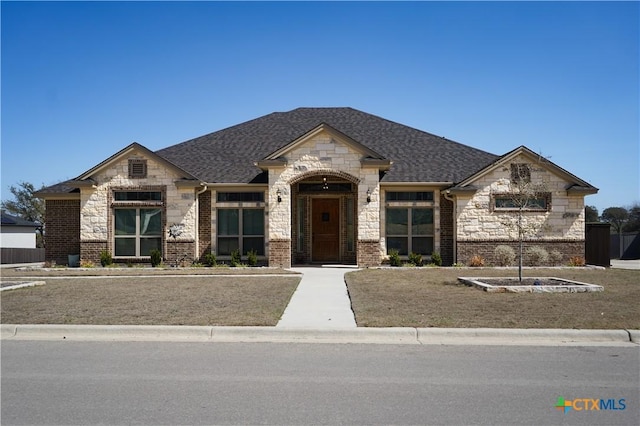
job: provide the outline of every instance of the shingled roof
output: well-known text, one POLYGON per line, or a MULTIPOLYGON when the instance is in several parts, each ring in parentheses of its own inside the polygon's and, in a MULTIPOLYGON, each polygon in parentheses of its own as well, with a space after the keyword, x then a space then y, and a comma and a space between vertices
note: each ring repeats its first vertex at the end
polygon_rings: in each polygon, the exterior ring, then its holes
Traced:
POLYGON ((322 124, 326 124, 348 136, 359 143, 382 155, 394 163, 382 179, 383 182, 458 182, 496 160, 498 156, 419 130, 351 108, 339 108, 300 108, 287 112, 277 112, 178 144, 160 150, 155 153, 207 183, 238 183, 267 182, 267 176, 253 164, 322 124))

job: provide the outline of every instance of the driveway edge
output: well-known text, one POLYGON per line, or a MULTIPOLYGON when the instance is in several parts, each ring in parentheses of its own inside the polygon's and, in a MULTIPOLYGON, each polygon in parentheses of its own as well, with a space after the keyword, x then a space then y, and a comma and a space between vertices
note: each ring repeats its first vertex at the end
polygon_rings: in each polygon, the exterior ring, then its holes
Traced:
POLYGON ((406 344, 437 345, 510 345, 569 346, 635 346, 640 345, 640 330, 585 330, 563 329, 502 329, 480 328, 463 329, 398 327, 390 328, 345 328, 323 329, 300 328, 250 327, 205 326, 103 325, 26 325, 0 324, 0 339, 5 340, 59 340, 82 341, 152 341, 175 342, 258 342, 299 343, 406 344))

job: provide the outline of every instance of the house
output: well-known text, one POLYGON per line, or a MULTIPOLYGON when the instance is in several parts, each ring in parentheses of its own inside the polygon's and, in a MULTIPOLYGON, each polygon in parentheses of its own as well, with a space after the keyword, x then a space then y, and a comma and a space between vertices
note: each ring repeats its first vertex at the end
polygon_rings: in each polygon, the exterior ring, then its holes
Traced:
POLYGON ((47 260, 64 262, 68 254, 80 254, 83 260, 98 261, 101 250, 109 250, 117 262, 148 261, 151 249, 160 249, 165 259, 197 259, 210 252, 225 260, 237 249, 244 255, 252 249, 265 264, 289 268, 292 264, 345 263, 368 267, 382 264, 391 248, 405 257, 412 252, 428 256, 439 251, 445 265, 468 262, 473 255, 483 256, 490 264, 496 244, 516 245, 517 233, 504 222, 512 217, 515 209, 506 196, 513 191, 513 169, 527 173, 519 178, 546 184, 547 191, 523 212, 523 219, 537 228, 534 234, 527 236, 526 246, 536 245, 559 252, 566 261, 573 256, 584 256, 585 225, 584 196, 598 192, 593 186, 521 145, 502 157, 351 108, 300 108, 287 112, 277 112, 153 152, 135 142, 73 179, 41 190, 37 195, 46 200, 47 230, 47 260))
POLYGON ((39 224, 11 215, 1 210, 0 243, 0 248, 15 248, 36 249, 36 231, 40 228, 39 224))

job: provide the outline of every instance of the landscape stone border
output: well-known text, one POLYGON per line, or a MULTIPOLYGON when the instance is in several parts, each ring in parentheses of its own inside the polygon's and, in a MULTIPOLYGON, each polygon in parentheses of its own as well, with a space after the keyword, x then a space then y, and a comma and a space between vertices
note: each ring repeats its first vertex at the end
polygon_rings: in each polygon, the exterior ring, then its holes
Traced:
MULTIPOLYGON (((568 283, 565 285, 511 285, 507 286, 501 285, 493 285, 482 281, 485 280, 489 281, 499 279, 496 277, 458 277, 458 280, 467 285, 472 286, 487 292, 492 292, 503 293, 507 292, 520 293, 571 293, 594 292, 604 291, 604 287, 597 285, 575 281, 567 279, 554 277, 539 277, 539 279, 543 279, 559 281, 568 283)), ((500 277, 501 280, 516 280, 519 278, 506 278, 500 277)))

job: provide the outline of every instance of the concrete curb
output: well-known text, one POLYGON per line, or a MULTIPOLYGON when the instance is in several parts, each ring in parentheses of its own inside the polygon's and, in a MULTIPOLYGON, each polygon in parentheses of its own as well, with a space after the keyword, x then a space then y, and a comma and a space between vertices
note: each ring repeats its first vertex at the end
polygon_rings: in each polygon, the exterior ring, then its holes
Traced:
POLYGON ((27 281, 21 280, 19 284, 12 285, 0 288, 0 291, 4 291, 13 290, 21 288, 31 287, 36 286, 44 285, 47 283, 44 281, 27 281))
POLYGON ((258 327, 167 326, 72 325, 23 325, 1 324, 0 329, 0 339, 5 340, 61 340, 84 341, 152 341, 175 342, 257 342, 298 343, 407 344, 438 345, 530 345, 551 346, 566 345, 570 346, 591 345, 616 346, 635 346, 640 344, 640 330, 583 330, 561 329, 492 329, 488 328, 462 329, 400 327, 396 328, 346 328, 324 329, 258 327))

